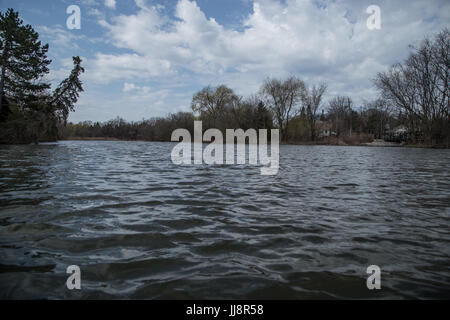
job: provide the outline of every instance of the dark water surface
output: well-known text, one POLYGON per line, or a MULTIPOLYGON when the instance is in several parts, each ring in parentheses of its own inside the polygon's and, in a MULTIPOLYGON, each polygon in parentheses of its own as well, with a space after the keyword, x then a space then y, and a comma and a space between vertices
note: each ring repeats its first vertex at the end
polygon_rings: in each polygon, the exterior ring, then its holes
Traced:
POLYGON ((136 142, 61 142, 53 145, 0 146, 0 298, 146 298, 150 299, 207 298, 265 298, 280 299, 330 298, 450 298, 450 150, 314 146, 281 146, 280 173, 276 176, 261 176, 259 168, 250 166, 175 166, 169 161, 173 144, 136 142), (66 268, 70 265, 80 265, 82 290, 72 292, 66 288, 66 268), (376 264, 382 269, 381 290, 371 291, 366 288, 366 268, 376 264))

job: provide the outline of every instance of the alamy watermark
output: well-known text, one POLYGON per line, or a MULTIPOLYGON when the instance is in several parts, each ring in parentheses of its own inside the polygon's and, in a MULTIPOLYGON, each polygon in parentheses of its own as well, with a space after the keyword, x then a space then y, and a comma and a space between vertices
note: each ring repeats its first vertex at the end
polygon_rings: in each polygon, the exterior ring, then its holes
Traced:
POLYGON ((69 30, 72 30, 77 29, 77 30, 81 29, 81 10, 79 6, 75 5, 71 5, 66 9, 66 13, 70 15, 67 19, 66 21, 66 25, 69 30))
POLYGON ((66 285, 69 290, 73 290, 75 289, 80 290, 81 288, 81 271, 79 266, 75 265, 70 265, 72 266, 67 267, 66 273, 71 274, 68 278, 66 282, 66 285))
POLYGON ((379 266, 375 265, 372 265, 367 268, 367 274, 371 274, 370 275, 367 279, 366 285, 369 290, 373 290, 375 289, 380 290, 381 288, 381 270, 379 266))
POLYGON ((366 13, 370 14, 369 18, 368 18, 366 23, 369 30, 380 30, 381 28, 381 10, 379 6, 375 5, 371 5, 366 9, 366 13))
POLYGON ((200 165, 204 163, 210 165, 216 164, 218 165, 247 164, 246 149, 246 142, 248 138, 248 163, 251 165, 263 165, 260 169, 261 175, 276 175, 279 170, 279 129, 271 129, 270 156, 268 152, 268 141, 267 129, 259 129, 259 135, 255 129, 249 129, 245 132, 241 129, 226 129, 226 139, 225 146, 222 132, 217 129, 208 129, 202 135, 202 121, 194 121, 194 130, 193 157, 192 156, 192 140, 191 133, 186 129, 178 129, 173 132, 170 141, 179 142, 182 137, 182 142, 178 143, 173 149, 171 155, 172 162, 177 165, 200 165), (210 144, 203 149, 203 142, 210 142, 210 144), (234 146, 237 139, 237 147, 234 146))

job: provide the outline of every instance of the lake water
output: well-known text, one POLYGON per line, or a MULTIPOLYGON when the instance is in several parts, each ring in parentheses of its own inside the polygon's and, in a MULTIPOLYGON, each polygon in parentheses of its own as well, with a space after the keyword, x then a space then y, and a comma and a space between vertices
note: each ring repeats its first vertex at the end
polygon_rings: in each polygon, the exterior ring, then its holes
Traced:
POLYGON ((280 146, 280 170, 277 176, 261 176, 259 168, 247 165, 224 166, 175 166, 169 158, 174 143, 68 141, 55 144, 0 147, 0 298, 63 298, 210 299, 405 298, 450 298, 450 150, 316 146, 280 146), (81 290, 68 291, 66 267, 77 264, 81 269, 81 290), (370 264, 381 267, 381 290, 367 290, 367 268, 370 264))

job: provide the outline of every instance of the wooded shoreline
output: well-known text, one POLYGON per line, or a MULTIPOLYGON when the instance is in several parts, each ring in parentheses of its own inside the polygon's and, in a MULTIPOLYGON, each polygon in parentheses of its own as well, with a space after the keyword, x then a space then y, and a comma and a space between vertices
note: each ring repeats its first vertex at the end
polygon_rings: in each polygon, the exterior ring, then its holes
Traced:
MULTIPOLYGON (((381 144, 366 143, 348 144, 341 142, 319 141, 310 142, 281 142, 280 145, 295 146, 335 146, 350 147, 348 146, 357 147, 395 147, 418 148, 441 149, 450 149, 442 146, 421 144, 405 143, 395 143, 385 142, 381 144)), ((150 142, 171 143, 175 143, 177 142, 165 141, 160 141, 138 140, 121 139, 104 137, 69 137, 58 141, 101 141, 124 142, 150 142)))

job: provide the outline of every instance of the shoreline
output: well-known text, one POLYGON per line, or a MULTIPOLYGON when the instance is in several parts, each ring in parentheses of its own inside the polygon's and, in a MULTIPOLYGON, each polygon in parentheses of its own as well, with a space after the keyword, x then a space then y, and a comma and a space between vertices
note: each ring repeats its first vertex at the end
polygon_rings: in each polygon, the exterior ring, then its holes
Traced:
MULTIPOLYGON (((442 146, 427 145, 423 144, 415 144, 399 143, 376 140, 369 143, 369 142, 353 144, 347 144, 342 141, 338 141, 337 143, 329 143, 325 141, 321 142, 287 142, 289 143, 283 142, 279 145, 298 146, 329 146, 352 147, 371 147, 400 148, 413 148, 436 149, 450 149, 442 146)), ((122 139, 107 137, 69 137, 69 138, 58 140, 59 141, 101 141, 124 142, 148 142, 171 143, 175 143, 177 142, 165 141, 160 141, 140 140, 138 139, 134 140, 122 139)))

